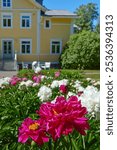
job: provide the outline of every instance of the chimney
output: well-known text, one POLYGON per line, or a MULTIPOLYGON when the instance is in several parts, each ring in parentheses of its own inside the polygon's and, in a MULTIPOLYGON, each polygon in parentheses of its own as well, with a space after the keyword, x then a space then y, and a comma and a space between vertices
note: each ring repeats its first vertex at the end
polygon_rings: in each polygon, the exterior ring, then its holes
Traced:
POLYGON ((39 4, 43 5, 43 0, 36 0, 39 4))

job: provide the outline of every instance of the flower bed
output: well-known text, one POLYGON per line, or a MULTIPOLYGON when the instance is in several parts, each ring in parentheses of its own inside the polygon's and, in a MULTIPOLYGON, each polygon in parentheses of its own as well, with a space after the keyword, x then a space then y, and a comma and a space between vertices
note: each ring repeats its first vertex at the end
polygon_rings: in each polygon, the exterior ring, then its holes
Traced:
POLYGON ((19 72, 17 77, 8 78, 0 79, 0 146, 2 150, 5 149, 13 150, 17 149, 21 150, 30 149, 36 150, 40 149, 61 150, 99 150, 99 116, 100 112, 99 97, 99 82, 89 79, 84 79, 78 71, 75 72, 69 71, 60 70, 56 72, 53 70, 49 70, 43 71, 39 73, 35 73, 31 70, 23 70, 19 72))

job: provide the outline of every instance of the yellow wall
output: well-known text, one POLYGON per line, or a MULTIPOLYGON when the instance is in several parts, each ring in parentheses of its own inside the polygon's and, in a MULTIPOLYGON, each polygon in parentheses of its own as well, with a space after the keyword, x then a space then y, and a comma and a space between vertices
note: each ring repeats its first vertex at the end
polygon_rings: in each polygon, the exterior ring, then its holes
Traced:
MULTIPOLYGON (((2 13, 12 13, 13 17, 13 28, 8 29, 6 28, 2 28, 2 24, 1 21, 3 20, 0 20, 0 51, 2 48, 1 40, 6 38, 11 39, 15 40, 14 41, 14 49, 19 55, 20 51, 20 39, 32 39, 32 53, 35 53, 36 55, 37 45, 37 12, 40 10, 34 9, 35 6, 31 4, 31 3, 27 1, 29 0, 13 0, 13 2, 12 9, 1 10, 1 5, 0 8, 0 19, 2 19, 2 13), (31 28, 29 29, 21 29, 20 26, 20 14, 22 13, 30 13, 31 15, 32 22, 31 24, 31 28)), ((20 57, 22 57, 21 54, 20 57)))
MULTIPOLYGON (((62 46, 64 46, 68 40, 70 35, 71 21, 71 19, 59 18, 50 18, 52 26, 51 25, 51 29, 44 29, 44 19, 45 19, 47 18, 43 18, 41 22, 41 54, 50 54, 50 40, 53 39, 61 39, 62 41, 62 46)), ((47 19, 49 19, 48 17, 47 19)))
POLYGON ((41 17, 40 30, 40 36, 37 32, 37 14, 39 10, 40 9, 37 9, 35 5, 34 5, 27 1, 29 0, 13 0, 13 9, 9 10, 2 10, 0 5, 0 54, 1 52, 1 40, 6 38, 10 38, 14 39, 14 50, 19 54, 18 57, 18 62, 23 62, 21 61, 27 62, 31 62, 35 60, 44 61, 42 62, 46 61, 57 62, 59 57, 59 55, 51 55, 50 52, 50 43, 51 39, 61 39, 62 41, 62 46, 64 46, 68 40, 70 35, 70 33, 71 23, 72 19, 66 18, 49 18, 51 21, 51 25, 52 23, 51 29, 45 29, 44 26, 44 20, 46 19, 45 17, 41 17), (26 55, 21 55, 20 52, 20 39, 32 39, 32 54, 26 55), (1 27, 1 14, 4 13, 10 13, 8 12, 12 13, 13 17, 13 28, 11 29, 5 29, 1 27), (22 13, 31 13, 32 19, 32 24, 31 29, 21 29, 20 26, 20 14, 22 13), (37 37, 40 37, 40 52, 39 57, 37 54, 37 37))

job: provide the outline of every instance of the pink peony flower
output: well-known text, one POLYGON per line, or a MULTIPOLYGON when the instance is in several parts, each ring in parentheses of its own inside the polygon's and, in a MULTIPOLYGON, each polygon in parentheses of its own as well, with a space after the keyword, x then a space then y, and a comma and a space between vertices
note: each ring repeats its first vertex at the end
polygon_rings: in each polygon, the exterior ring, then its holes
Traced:
POLYGON ((80 134, 85 135, 86 135, 85 130, 88 130, 89 128, 88 119, 84 117, 87 113, 87 111, 86 107, 82 107, 81 103, 76 96, 71 96, 67 101, 63 96, 62 98, 61 96, 57 98, 55 103, 51 103, 49 102, 42 104, 39 111, 36 112, 38 113, 41 118, 41 119, 45 120, 46 124, 46 129, 48 133, 52 136, 53 140, 56 140, 62 136, 60 135, 67 135, 73 131, 73 129, 76 129, 80 134))
POLYGON ((55 76, 56 78, 60 76, 60 71, 56 71, 58 72, 55 72, 55 76))
POLYGON ((15 76, 11 78, 10 83, 10 84, 14 86, 21 81, 21 78, 20 78, 16 76, 15 76))
POLYGON ((22 77, 22 81, 27 81, 28 79, 24 77, 23 79, 22 77))
POLYGON ((40 83, 41 81, 41 80, 40 76, 33 76, 33 78, 32 78, 35 83, 40 83))
POLYGON ((67 92, 67 86, 65 85, 61 85, 59 88, 60 92, 64 94, 68 93, 67 92))
POLYGON ((27 142, 28 138, 30 138, 39 145, 43 145, 42 144, 49 141, 49 139, 46 134, 45 132, 45 128, 43 126, 43 121, 41 120, 33 120, 30 118, 26 118, 23 122, 21 126, 20 128, 19 126, 19 129, 18 142, 25 143, 27 142))

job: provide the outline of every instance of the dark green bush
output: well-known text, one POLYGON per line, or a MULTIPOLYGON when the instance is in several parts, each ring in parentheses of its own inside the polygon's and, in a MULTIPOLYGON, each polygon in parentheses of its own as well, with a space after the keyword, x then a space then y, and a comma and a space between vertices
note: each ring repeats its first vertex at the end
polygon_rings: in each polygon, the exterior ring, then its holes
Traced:
POLYGON ((66 46, 67 48, 64 49, 62 54, 60 58, 61 67, 67 69, 99 69, 100 65, 100 37, 98 33, 89 31, 82 31, 81 33, 72 35, 66 46))

